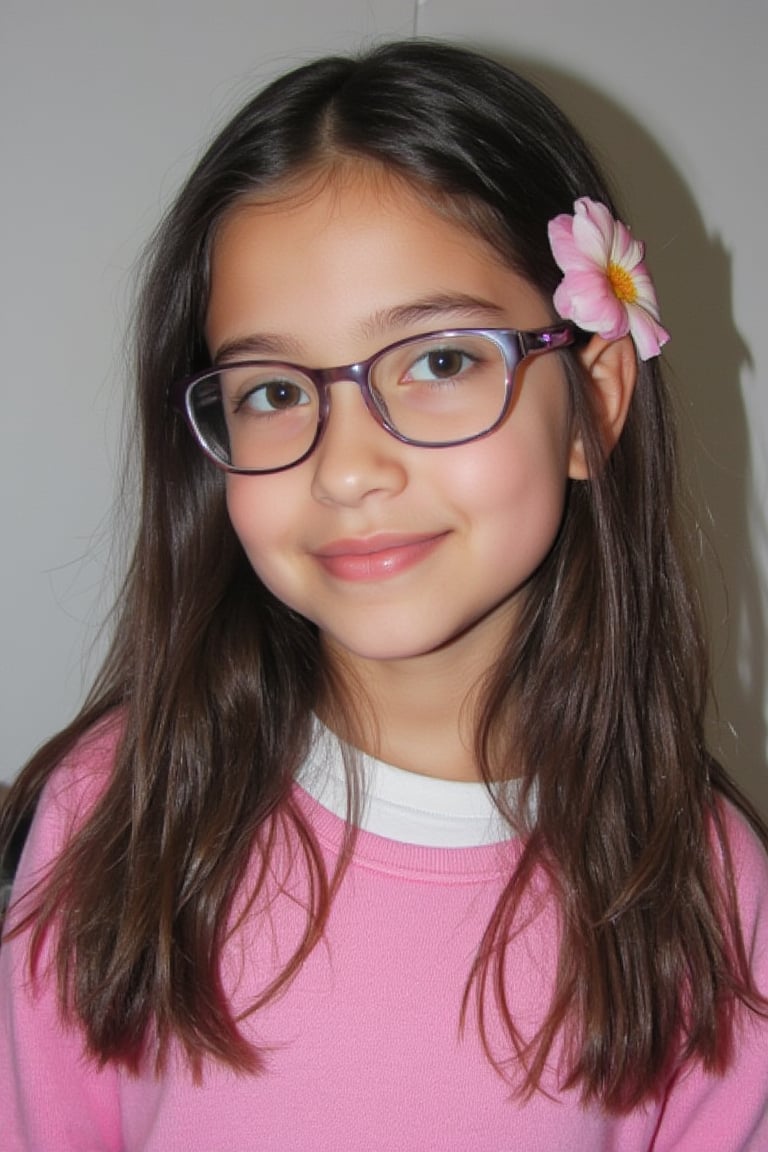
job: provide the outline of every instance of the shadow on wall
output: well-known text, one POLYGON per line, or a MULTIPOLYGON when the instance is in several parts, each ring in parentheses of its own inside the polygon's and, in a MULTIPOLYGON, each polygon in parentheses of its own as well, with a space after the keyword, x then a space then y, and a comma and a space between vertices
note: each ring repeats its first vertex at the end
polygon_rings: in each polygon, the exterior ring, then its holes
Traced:
POLYGON ((690 495, 686 518, 709 622, 716 707, 711 708, 710 742, 715 752, 764 814, 768 817, 768 772, 764 707, 767 674, 765 651, 766 619, 758 566, 758 541, 750 534, 766 530, 752 481, 748 429, 740 382, 741 371, 751 365, 750 352, 735 323, 732 309, 731 258, 718 237, 708 234, 692 192, 667 154, 630 112, 580 78, 537 60, 501 56, 501 60, 536 81, 568 114, 594 148, 638 236, 645 241, 662 308, 664 323, 673 336, 664 354, 667 375, 677 399, 682 471, 690 495))

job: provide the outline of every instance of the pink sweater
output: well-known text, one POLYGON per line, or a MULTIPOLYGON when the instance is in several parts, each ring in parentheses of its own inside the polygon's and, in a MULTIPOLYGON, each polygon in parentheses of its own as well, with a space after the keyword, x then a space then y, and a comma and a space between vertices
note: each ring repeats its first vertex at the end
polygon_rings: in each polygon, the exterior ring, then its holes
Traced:
MULTIPOLYGON (((500 888, 504 858, 519 851, 517 842, 476 848, 424 848, 364 832, 333 908, 326 939, 315 949, 286 993, 246 1022, 247 1033, 269 1049, 265 1072, 241 1078, 210 1062, 201 1084, 193 1083, 178 1052, 160 1081, 149 1070, 135 1078, 110 1065, 100 1070, 86 1055, 79 1029, 62 1025, 51 980, 32 989, 26 976, 25 937, 4 944, 0 952, 0 1148, 5 1152, 234 1152, 513 1152, 727 1152, 768 1150, 768 1022, 750 1016, 742 1021, 733 1065, 725 1078, 713 1078, 696 1069, 670 1085, 665 1100, 618 1119, 580 1105, 577 1094, 560 1091, 554 1073, 543 1091, 526 1103, 515 1102, 484 1056, 471 1017, 462 1036, 458 1031, 459 1010, 469 965, 500 888)), ((81 819, 112 760, 114 737, 101 735, 60 768, 48 786, 28 840, 17 885, 19 895, 57 851, 76 818, 81 819)), ((226 984, 237 1008, 245 1007, 275 973, 303 922, 297 907, 304 895, 301 875, 294 872, 267 917, 252 918, 230 942, 223 962, 226 984)), ((514 1016, 523 1029, 537 1025, 551 985, 556 948, 555 914, 542 895, 530 925, 509 950, 509 985, 514 1016)), ((768 991, 768 861, 751 833, 736 815, 729 818, 745 934, 760 987, 768 991)), ((338 848, 343 826, 336 816, 299 791, 330 861, 338 848)))

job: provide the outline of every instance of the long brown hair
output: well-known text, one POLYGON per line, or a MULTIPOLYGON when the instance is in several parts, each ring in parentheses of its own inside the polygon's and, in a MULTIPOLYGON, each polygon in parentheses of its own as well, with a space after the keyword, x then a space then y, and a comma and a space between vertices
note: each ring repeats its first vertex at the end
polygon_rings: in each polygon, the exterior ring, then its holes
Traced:
MULTIPOLYGON (((490 61, 445 45, 411 42, 385 46, 359 58, 330 58, 305 66, 276 82, 244 108, 210 146, 153 241, 136 326, 138 421, 141 447, 142 499, 136 547, 115 615, 112 649, 79 717, 35 756, 15 784, 2 821, 7 843, 63 757, 97 723, 113 713, 122 733, 113 770, 97 803, 52 869, 27 919, 33 962, 54 923, 62 1006, 78 1016, 95 1055, 136 1067, 151 1029, 162 1054, 175 1036, 195 1065, 206 1053, 238 1069, 254 1068, 260 1056, 244 1040, 221 991, 219 961, 235 896, 254 857, 265 877, 279 826, 289 827, 301 847, 312 894, 305 935, 278 983, 287 982, 323 932, 338 876, 328 876, 311 829, 291 801, 290 784, 308 746, 311 713, 321 698, 339 700, 313 626, 273 598, 250 569, 226 516, 222 477, 200 452, 166 401, 172 382, 209 364, 203 335, 210 251, 218 221, 239 198, 265 195, 310 165, 351 157, 385 165, 473 229, 548 297, 560 278, 547 244, 547 222, 583 195, 616 206, 583 141, 559 111, 528 82, 490 61)), ((605 465, 585 382, 575 357, 565 354, 572 401, 591 463, 591 480, 572 484, 558 541, 530 584, 521 622, 485 686, 477 740, 477 762, 490 782, 514 702, 516 759, 536 804, 504 811, 524 839, 524 853, 485 932, 466 988, 464 1015, 475 997, 487 1053, 501 1072, 516 1055, 523 1089, 534 1090, 557 1035, 567 1036, 571 1083, 612 1111, 626 1109, 658 1090, 675 1059, 725 1066, 734 1004, 765 1008, 752 982, 740 931, 720 798, 736 803, 768 843, 767 830, 704 746, 703 719, 709 688, 703 633, 675 522, 676 454, 668 397, 658 363, 640 365, 638 387, 621 440, 605 465), (507 1005, 503 957, 528 881, 542 867, 560 903, 562 936, 557 982, 544 1024, 535 1039, 523 1044, 507 1005), (492 1052, 483 1026, 489 1001, 501 1007, 511 1051, 492 1052)))

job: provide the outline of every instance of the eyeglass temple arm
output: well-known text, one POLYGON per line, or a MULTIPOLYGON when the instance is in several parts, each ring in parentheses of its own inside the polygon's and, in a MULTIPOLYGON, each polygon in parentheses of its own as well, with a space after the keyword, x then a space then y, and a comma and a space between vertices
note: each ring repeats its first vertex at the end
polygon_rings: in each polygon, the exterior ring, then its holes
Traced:
POLYGON ((520 332, 520 344, 524 356, 531 356, 569 346, 580 341, 579 337, 583 335, 580 330, 567 321, 560 326, 537 331, 520 332))

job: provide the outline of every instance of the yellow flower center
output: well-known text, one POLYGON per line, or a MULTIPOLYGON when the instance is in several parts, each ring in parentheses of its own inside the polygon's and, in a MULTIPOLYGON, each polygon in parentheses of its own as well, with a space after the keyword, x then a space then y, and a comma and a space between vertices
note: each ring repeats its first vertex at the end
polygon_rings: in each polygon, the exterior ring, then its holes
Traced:
POLYGON ((617 298, 624 303, 634 303, 637 297, 637 292, 635 284, 631 275, 626 269, 619 265, 611 262, 608 266, 607 273, 609 281, 617 298))

